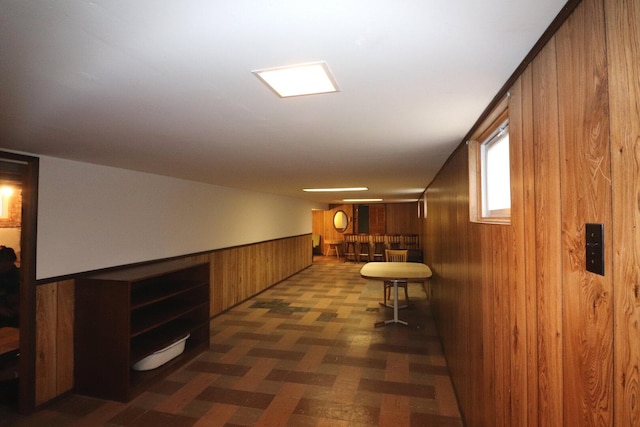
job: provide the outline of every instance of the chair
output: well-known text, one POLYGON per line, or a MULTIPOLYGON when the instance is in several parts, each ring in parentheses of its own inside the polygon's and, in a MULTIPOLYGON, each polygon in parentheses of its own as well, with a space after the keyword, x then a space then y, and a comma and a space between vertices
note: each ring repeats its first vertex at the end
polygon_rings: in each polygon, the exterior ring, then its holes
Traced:
POLYGON ((404 247, 407 249, 417 249, 419 246, 419 236, 417 235, 405 235, 404 238, 404 247))
POLYGON ((401 245, 401 236, 399 235, 389 235, 388 238, 389 245, 390 249, 397 250, 395 249, 400 249, 401 245))
POLYGON ((317 234, 312 234, 312 254, 317 255, 322 255, 321 236, 317 234))
POLYGON ((374 246, 373 253, 373 261, 385 261, 385 252, 386 248, 385 239, 384 235, 373 235, 372 238, 374 246))
POLYGON ((385 252, 385 261, 388 262, 407 262, 408 252, 408 250, 398 250, 386 249, 385 252))
POLYGON ((357 260, 360 261, 363 257, 368 263, 371 259, 371 252, 369 239, 369 235, 362 235, 357 237, 359 242, 358 249, 358 253, 357 260))
MULTIPOLYGON (((385 258, 386 262, 407 262, 408 250, 394 250, 387 249, 385 252, 385 258)), ((391 292, 394 286, 392 282, 384 282, 384 305, 387 306, 387 300, 389 300, 391 296, 391 292)), ((406 307, 409 305, 408 288, 408 283, 404 282, 405 283, 398 283, 398 287, 404 289, 406 305, 402 307, 406 307)))
POLYGON ((344 262, 350 261, 357 262, 356 249, 356 240, 354 235, 345 235, 344 252, 344 262))

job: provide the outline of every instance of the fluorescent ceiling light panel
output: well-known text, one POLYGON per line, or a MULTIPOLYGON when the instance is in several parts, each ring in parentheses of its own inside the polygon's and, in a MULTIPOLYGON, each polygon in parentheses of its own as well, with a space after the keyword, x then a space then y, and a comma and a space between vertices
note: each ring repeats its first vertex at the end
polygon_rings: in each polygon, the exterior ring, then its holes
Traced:
POLYGON ((344 202, 380 202, 384 200, 381 198, 362 198, 360 199, 343 199, 344 202))
POLYGON ((353 191, 366 191, 369 189, 366 187, 346 187, 342 188, 307 188, 303 189, 303 191, 308 192, 332 192, 353 191))
POLYGON ((290 66, 259 70, 252 71, 256 76, 279 96, 284 98, 289 97, 336 92, 339 90, 336 82, 329 68, 325 62, 319 62, 315 63, 303 64, 290 66))

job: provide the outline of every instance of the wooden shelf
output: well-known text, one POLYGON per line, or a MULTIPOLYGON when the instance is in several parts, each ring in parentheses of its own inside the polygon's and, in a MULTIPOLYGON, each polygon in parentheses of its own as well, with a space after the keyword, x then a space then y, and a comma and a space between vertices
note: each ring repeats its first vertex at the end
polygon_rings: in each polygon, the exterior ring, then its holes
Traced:
POLYGON ((97 397, 122 401, 127 401, 140 392, 154 380, 174 369, 209 347, 209 292, 209 264, 183 261, 172 261, 95 275, 76 280, 75 317, 75 379, 77 392, 97 397), (185 352, 164 365, 153 370, 141 372, 131 370, 131 365, 187 335, 191 335, 185 344, 185 352))
POLYGON ((136 311, 131 313, 131 320, 130 337, 135 337, 141 334, 162 326, 175 320, 179 320, 191 312, 203 308, 206 304, 208 307, 208 302, 197 305, 189 304, 182 301, 176 301, 168 300, 159 303, 146 309, 136 311))
POLYGON ((188 281, 164 283, 162 282, 154 281, 132 290, 131 297, 131 308, 134 309, 140 308, 166 299, 170 299, 178 295, 209 285, 208 282, 192 281, 188 281))

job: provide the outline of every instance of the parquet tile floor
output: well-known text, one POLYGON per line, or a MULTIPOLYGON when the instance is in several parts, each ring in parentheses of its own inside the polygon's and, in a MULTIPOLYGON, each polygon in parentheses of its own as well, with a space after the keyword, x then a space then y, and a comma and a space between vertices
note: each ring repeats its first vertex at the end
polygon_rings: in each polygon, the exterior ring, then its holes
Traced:
POLYGON ((6 425, 27 426, 120 426, 124 427, 193 426, 395 426, 463 426, 424 288, 419 284, 409 284, 409 291, 412 307, 400 311, 400 317, 409 322, 409 326, 393 325, 376 328, 374 324, 393 315, 391 310, 381 307, 382 283, 362 279, 358 273, 363 264, 344 263, 332 257, 316 256, 312 266, 212 320, 210 349, 126 404, 78 395, 69 395, 28 417, 12 417, 6 425))

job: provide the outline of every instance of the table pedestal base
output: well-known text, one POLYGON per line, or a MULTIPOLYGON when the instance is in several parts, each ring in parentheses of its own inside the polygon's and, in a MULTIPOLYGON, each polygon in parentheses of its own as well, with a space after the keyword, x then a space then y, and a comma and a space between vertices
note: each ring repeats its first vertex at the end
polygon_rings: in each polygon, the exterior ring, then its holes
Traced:
MULTIPOLYGON (((398 284, 400 283, 407 284, 407 281, 403 280, 392 280, 390 281, 385 281, 384 285, 386 288, 386 283, 393 283, 394 291, 393 290, 394 298, 394 302, 393 309, 394 315, 393 319, 391 319, 381 322, 377 322, 374 327, 385 326, 391 324, 400 324, 408 326, 408 322, 398 319, 398 309, 400 308, 398 305, 398 284)), ((386 307, 389 307, 384 304, 380 304, 386 307)))
POLYGON ((375 323, 375 327, 379 327, 386 326, 390 324, 401 324, 407 326, 408 326, 408 323, 406 321, 393 319, 383 321, 375 323))

